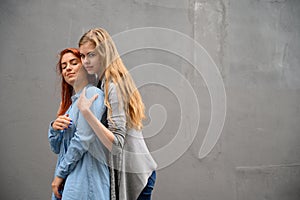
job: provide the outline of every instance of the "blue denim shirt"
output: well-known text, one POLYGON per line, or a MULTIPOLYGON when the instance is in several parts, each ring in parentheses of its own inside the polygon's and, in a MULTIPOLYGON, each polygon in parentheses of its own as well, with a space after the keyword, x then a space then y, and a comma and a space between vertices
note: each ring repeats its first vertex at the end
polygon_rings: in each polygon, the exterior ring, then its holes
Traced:
MULTIPOLYGON (((59 130, 55 131, 50 124, 48 133, 48 137, 51 149, 54 153, 58 154, 58 159, 54 175, 65 179, 64 187, 62 193, 62 199, 65 200, 71 199, 82 200, 89 200, 98 199, 105 200, 110 198, 110 185, 109 170, 107 164, 107 159, 108 151, 106 148, 97 137, 80 112, 77 106, 77 100, 81 93, 81 91, 72 96, 72 104, 66 113, 72 119, 73 123, 67 130, 61 131, 59 130)), ((104 93, 99 89, 87 84, 86 97, 90 98, 96 94, 98 94, 98 98, 93 103, 90 109, 99 120, 105 110, 104 101, 104 93)), ((57 198, 52 193, 52 200, 57 198)))

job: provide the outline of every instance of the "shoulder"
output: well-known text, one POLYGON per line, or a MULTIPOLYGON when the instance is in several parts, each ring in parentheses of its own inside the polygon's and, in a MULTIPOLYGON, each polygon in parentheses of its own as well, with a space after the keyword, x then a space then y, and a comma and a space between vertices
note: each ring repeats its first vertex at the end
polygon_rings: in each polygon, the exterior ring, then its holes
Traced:
POLYGON ((108 83, 108 93, 106 94, 108 97, 109 101, 118 101, 118 95, 119 91, 117 87, 118 87, 117 84, 116 84, 111 81, 108 83))
POLYGON ((111 81, 109 81, 108 86, 109 91, 116 90, 117 86, 116 84, 111 81))
POLYGON ((108 93, 110 94, 111 93, 115 93, 113 94, 119 93, 119 89, 118 86, 119 88, 118 84, 114 83, 115 82, 110 81, 108 85, 108 93))
POLYGON ((99 94, 98 95, 103 97, 104 95, 103 91, 98 88, 97 87, 88 85, 86 88, 86 97, 89 98, 93 97, 95 94, 99 94))

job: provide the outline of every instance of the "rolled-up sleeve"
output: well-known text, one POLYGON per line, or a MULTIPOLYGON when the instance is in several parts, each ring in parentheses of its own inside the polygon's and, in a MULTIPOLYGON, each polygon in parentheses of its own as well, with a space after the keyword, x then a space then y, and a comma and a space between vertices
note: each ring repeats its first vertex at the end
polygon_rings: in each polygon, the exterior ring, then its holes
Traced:
MULTIPOLYGON (((77 163, 89 149, 91 144, 96 141, 96 137, 93 131, 81 113, 79 112, 77 124, 76 131, 73 138, 71 139, 70 144, 64 157, 57 169, 56 176, 64 178, 74 169, 77 163)), ((99 95, 97 99, 93 103, 90 109, 97 118, 100 119, 104 111, 104 105, 103 101, 104 97, 103 93, 98 93, 99 95)), ((87 98, 91 98, 91 97, 96 94, 95 88, 87 88, 86 93, 87 98)))
POLYGON ((54 121, 51 121, 48 130, 48 139, 50 146, 51 150, 56 154, 59 154, 60 150, 60 146, 62 141, 63 135, 63 131, 59 130, 54 130, 52 127, 52 125, 54 121))
POLYGON ((124 105, 122 101, 123 100, 118 97, 118 91, 116 85, 110 81, 109 85, 108 98, 111 108, 112 108, 111 119, 112 120, 108 119, 108 129, 113 133, 115 137, 113 143, 111 152, 113 155, 121 153, 124 145, 125 136, 127 131, 126 124, 126 116, 124 108, 124 105))

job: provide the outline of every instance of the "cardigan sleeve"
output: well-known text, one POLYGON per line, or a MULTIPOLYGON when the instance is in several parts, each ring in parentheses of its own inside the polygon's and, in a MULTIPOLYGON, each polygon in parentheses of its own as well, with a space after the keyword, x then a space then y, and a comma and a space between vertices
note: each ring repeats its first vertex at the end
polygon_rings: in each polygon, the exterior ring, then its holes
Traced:
POLYGON ((109 85, 108 98, 112 111, 111 115, 108 114, 109 117, 110 115, 111 121, 108 117, 108 129, 113 133, 115 137, 113 143, 111 152, 113 155, 120 154, 122 151, 127 130, 126 125, 126 116, 124 108, 124 105, 121 99, 119 98, 118 93, 119 92, 116 85, 110 81, 109 85))

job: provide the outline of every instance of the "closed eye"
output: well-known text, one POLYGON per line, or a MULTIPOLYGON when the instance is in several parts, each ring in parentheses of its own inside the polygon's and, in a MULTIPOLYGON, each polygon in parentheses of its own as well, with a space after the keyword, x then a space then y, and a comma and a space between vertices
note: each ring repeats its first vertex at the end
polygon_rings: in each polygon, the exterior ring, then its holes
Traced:
POLYGON ((62 69, 64 69, 68 66, 67 65, 66 63, 62 63, 61 66, 62 69))
POLYGON ((78 61, 72 61, 71 64, 73 65, 77 65, 78 63, 78 61))

